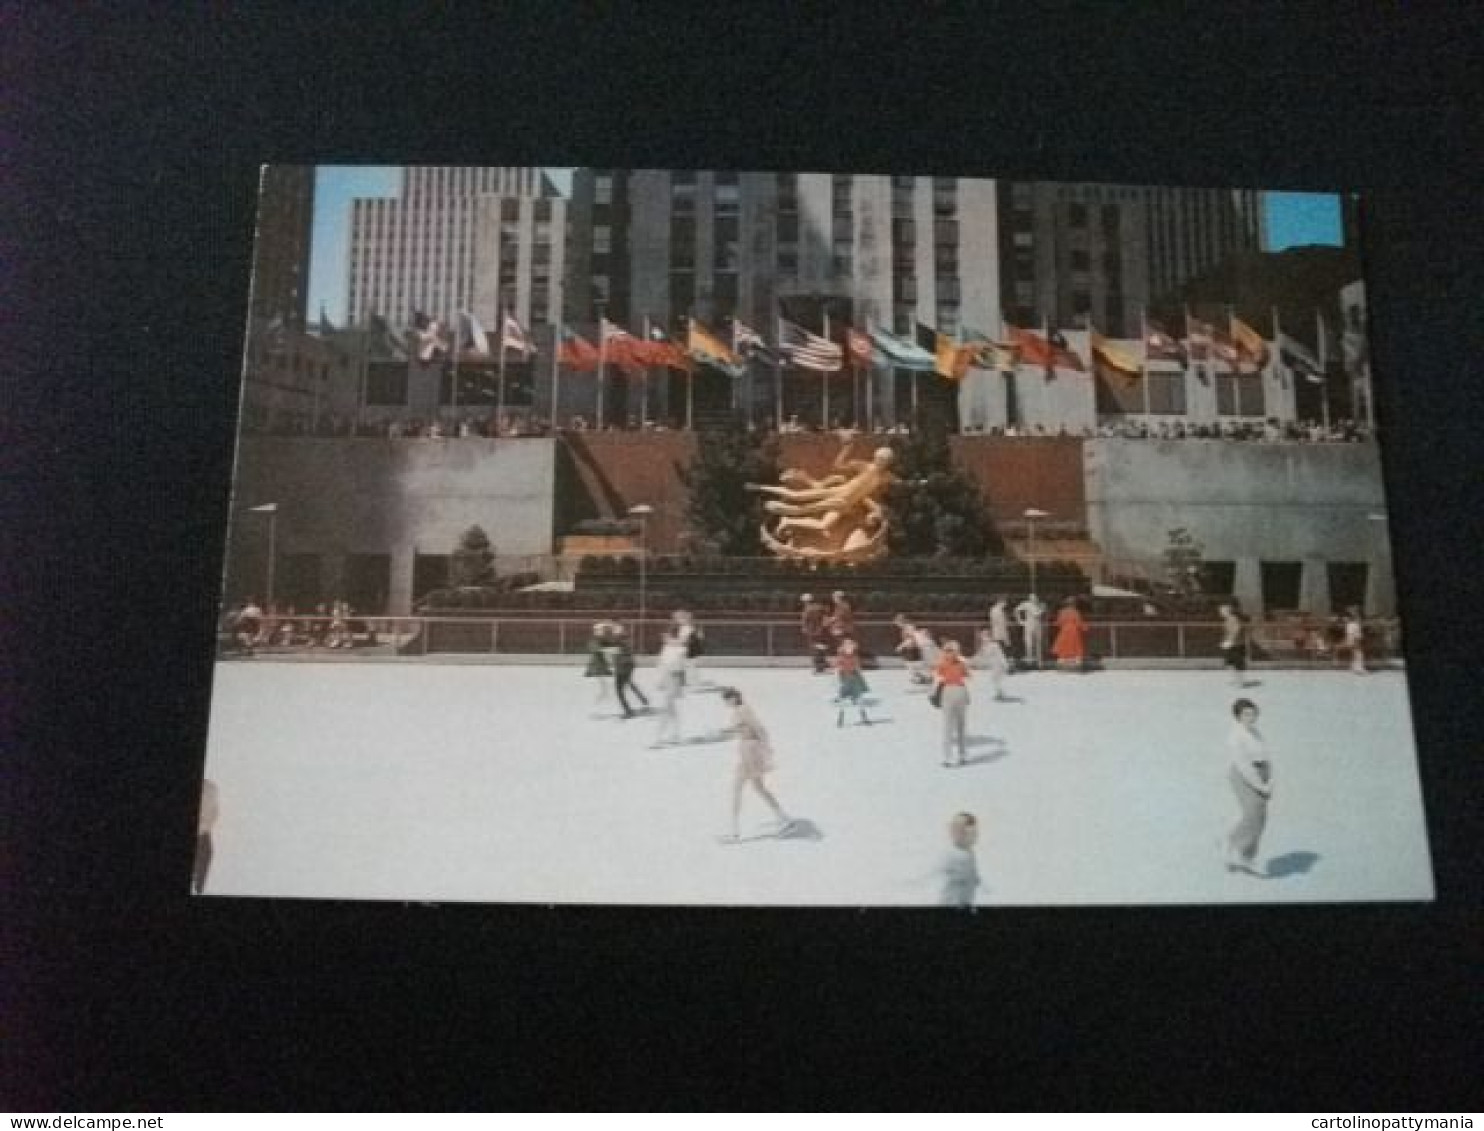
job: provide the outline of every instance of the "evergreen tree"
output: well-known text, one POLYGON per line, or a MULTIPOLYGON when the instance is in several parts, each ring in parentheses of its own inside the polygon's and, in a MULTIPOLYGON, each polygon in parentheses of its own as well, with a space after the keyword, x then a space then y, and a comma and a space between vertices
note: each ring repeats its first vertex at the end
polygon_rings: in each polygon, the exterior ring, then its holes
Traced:
POLYGON ((777 445, 773 436, 762 440, 743 431, 735 429, 698 434, 693 462, 681 470, 681 479, 688 489, 687 521, 694 534, 721 554, 731 556, 756 556, 764 553, 758 531, 766 518, 761 494, 746 490, 746 483, 776 484, 779 472, 777 445))
POLYGON ((1168 543, 1163 553, 1166 577, 1174 592, 1183 597, 1193 597, 1203 592, 1204 548, 1185 527, 1168 530, 1168 543))
POLYGON ((450 558, 449 571, 449 583, 453 588, 489 585, 495 581, 494 550, 489 538, 480 526, 476 525, 471 527, 462 534, 450 558))
POLYGON ((893 440, 895 482, 887 494, 887 509, 891 525, 889 543, 894 556, 977 557, 1002 554, 1004 548, 986 501, 976 482, 954 463, 945 426, 931 418, 912 436, 893 440))

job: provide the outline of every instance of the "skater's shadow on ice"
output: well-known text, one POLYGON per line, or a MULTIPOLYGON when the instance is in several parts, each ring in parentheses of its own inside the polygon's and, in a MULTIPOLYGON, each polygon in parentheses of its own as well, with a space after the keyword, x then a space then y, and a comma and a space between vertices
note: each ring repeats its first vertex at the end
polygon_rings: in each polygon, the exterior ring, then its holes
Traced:
POLYGON ((965 741, 966 748, 976 752, 966 755, 963 764, 967 765, 993 762, 1010 755, 1010 749, 1005 740, 990 736, 968 736, 965 741))
POLYGON ((990 702, 1006 704, 1023 704, 1027 701, 1024 698, 1010 695, 1001 695, 993 698, 990 702))
POLYGON ((1266 872, 1269 879, 1280 879, 1295 875, 1303 875, 1311 871, 1320 858, 1319 854, 1308 851, 1299 851, 1285 854, 1272 859, 1267 863, 1266 872))
POLYGON ((809 819, 794 817, 790 824, 777 833, 777 839, 784 840, 797 840, 818 841, 823 839, 823 832, 816 823, 809 819))
POLYGON ((696 746, 713 745, 727 742, 733 736, 724 731, 689 736, 665 745, 677 748, 696 746))

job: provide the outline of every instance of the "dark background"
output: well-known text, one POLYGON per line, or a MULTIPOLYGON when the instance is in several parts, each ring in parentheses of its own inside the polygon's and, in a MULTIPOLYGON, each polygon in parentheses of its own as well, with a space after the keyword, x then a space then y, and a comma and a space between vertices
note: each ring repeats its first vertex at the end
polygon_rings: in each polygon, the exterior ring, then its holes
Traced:
POLYGON ((801 7, 605 5, 603 19, 551 4, 458 9, 443 21, 334 6, 255 19, 148 4, 95 20, 69 8, 0 7, 6 83, 0 500, 7 544, 0 558, 0 714, 4 783, 0 1108, 47 1111, 380 1107, 960 1106, 1448 1110, 1478 1105, 1481 895, 1479 593, 1481 439, 1479 20, 1378 7, 1359 18, 1245 6, 1035 5, 1013 11, 925 3, 815 14, 801 7), (212 639, 230 476, 258 163, 338 161, 640 166, 972 174, 1366 192, 1364 235, 1386 476, 1439 898, 1431 905, 941 911, 695 911, 191 900, 186 893, 211 678, 212 639))

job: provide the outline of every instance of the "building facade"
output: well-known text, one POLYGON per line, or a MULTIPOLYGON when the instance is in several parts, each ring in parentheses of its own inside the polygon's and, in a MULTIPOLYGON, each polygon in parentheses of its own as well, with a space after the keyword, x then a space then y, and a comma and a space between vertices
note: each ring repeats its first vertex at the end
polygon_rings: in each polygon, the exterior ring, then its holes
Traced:
POLYGON ((315 172, 313 166, 265 165, 261 177, 250 303, 250 314, 254 328, 304 330, 309 316, 307 309, 314 206, 315 172))
POLYGON ((418 313, 449 320, 460 311, 472 312, 487 329, 494 329, 502 312, 510 312, 526 326, 556 321, 562 308, 567 224, 566 204, 540 170, 527 168, 433 166, 406 168, 398 197, 357 199, 352 204, 347 306, 351 323, 362 325, 374 314, 401 328, 411 324, 418 313))
POLYGON ((1263 236, 1261 193, 1252 191, 1021 181, 1001 182, 1000 249, 1007 317, 1020 325, 1082 326, 1088 319, 1105 334, 1138 338, 1142 311, 1169 298, 1184 282, 1203 274, 1237 252, 1259 249, 1263 236))

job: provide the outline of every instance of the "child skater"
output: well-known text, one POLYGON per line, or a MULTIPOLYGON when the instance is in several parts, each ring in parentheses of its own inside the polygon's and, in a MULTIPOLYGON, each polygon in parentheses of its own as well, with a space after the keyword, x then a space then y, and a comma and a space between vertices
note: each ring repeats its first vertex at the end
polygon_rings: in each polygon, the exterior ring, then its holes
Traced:
POLYGON ((611 680, 612 672, 606 650, 610 644, 611 632, 610 625, 604 620, 593 625, 592 634, 588 643, 588 662, 583 675, 588 678, 596 678, 598 682, 598 693, 593 705, 594 713, 607 701, 612 691, 611 680))
POLYGON ((857 645, 853 639, 845 638, 841 643, 833 662, 839 679, 839 687, 836 700, 839 705, 837 716, 837 727, 842 727, 847 703, 855 706, 859 713, 861 725, 870 725, 863 699, 869 689, 861 673, 857 645))
POLYGON ((902 614, 898 614, 893 620, 900 633, 900 640, 895 649, 904 662, 908 673, 910 684, 925 684, 928 680, 923 670, 923 660, 922 651, 917 641, 915 626, 902 614))
POLYGON ((937 870, 943 881, 939 902, 942 906, 973 907, 980 881, 974 849, 978 838, 978 825, 975 815, 961 811, 949 823, 950 845, 937 870))
POLYGON ((994 629, 980 629, 978 645, 975 656, 975 666, 989 672, 995 699, 1003 702, 1006 698, 1003 688, 1003 681, 1009 670, 1009 660, 1003 643, 994 636, 994 629))
POLYGON ((967 665, 961 657, 957 641, 949 640, 944 643, 941 656, 934 670, 934 681, 939 694, 939 705, 943 718, 943 766, 963 765, 967 755, 966 720, 969 697, 966 682, 970 673, 967 665))
POLYGON ((778 834, 786 831, 793 823, 765 784, 764 776, 774 768, 773 754, 767 733, 751 708, 744 703, 741 693, 735 687, 722 690, 722 700, 732 711, 731 731, 738 739, 738 755, 733 786, 730 834, 722 838, 726 842, 738 842, 740 806, 744 789, 749 784, 755 793, 773 810, 778 823, 778 834))

